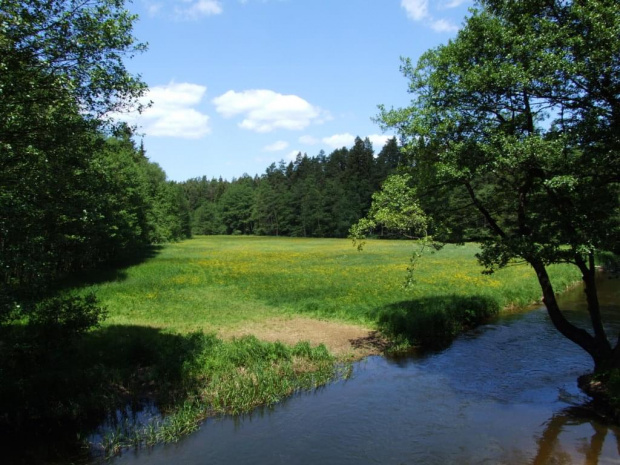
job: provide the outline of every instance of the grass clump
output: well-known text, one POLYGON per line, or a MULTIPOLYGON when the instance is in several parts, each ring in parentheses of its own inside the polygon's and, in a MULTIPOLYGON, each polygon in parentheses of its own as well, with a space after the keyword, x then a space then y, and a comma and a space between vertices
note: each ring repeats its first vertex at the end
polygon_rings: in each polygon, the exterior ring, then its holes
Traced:
POLYGON ((324 384, 334 376, 334 359, 323 345, 313 348, 306 342, 301 342, 292 347, 281 344, 260 341, 251 335, 228 342, 219 341, 210 351, 206 351, 184 366, 188 379, 192 379, 194 396, 213 413, 237 413, 246 412, 259 405, 271 405, 294 392, 303 389, 311 389, 324 384))
POLYGON ((394 304, 383 309, 378 316, 378 323, 383 332, 399 342, 398 347, 420 346, 425 348, 436 349, 446 347, 458 335, 468 329, 478 326, 499 313, 500 308, 497 301, 487 296, 471 296, 445 295, 443 296, 419 298, 394 304))
POLYGON ((110 456, 125 448, 175 441, 196 429, 205 418, 212 415, 247 412, 259 405, 271 405, 298 391, 311 389, 325 384, 338 375, 338 365, 324 346, 312 347, 306 342, 291 346, 261 341, 252 336, 225 341, 212 334, 198 332, 183 334, 143 326, 108 325, 64 341, 60 349, 50 350, 51 346, 40 337, 32 339, 15 333, 13 340, 4 334, 0 386, 0 427, 6 456, 11 463, 33 463, 60 458, 79 461, 87 450, 84 446, 90 434, 103 424, 108 426, 97 441, 100 452, 110 456), (144 420, 140 412, 146 406, 155 406, 158 413, 144 420), (40 349, 34 350, 29 345, 45 343, 40 349), (10 347, 12 356, 5 356, 10 347))
MULTIPOLYGON (((166 360, 162 367, 160 363, 147 368, 152 373, 144 374, 147 379, 164 377, 168 382, 168 388, 149 393, 158 397, 157 403, 166 416, 157 416, 142 424, 130 421, 118 422, 103 435, 101 445, 106 455, 112 455, 127 447, 147 446, 163 442, 175 442, 181 437, 195 430, 206 417, 221 414, 237 414, 247 412, 260 405, 270 406, 297 391, 311 389, 325 384, 336 377, 337 371, 333 358, 324 346, 312 347, 305 341, 291 347, 282 344, 260 341, 251 335, 230 341, 224 341, 212 335, 193 333, 163 347, 162 360, 166 360)), ((153 386, 148 382, 142 386, 153 386)))

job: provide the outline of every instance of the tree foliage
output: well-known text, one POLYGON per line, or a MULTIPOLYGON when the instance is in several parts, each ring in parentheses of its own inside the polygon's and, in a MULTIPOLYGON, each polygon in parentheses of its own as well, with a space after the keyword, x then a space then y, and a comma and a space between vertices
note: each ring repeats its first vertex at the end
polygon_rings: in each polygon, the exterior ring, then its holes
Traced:
MULTIPOLYGON (((620 118, 620 12, 617 1, 523 1, 482 0, 453 41, 425 53, 415 65, 405 59, 401 70, 409 80, 409 90, 413 97, 410 107, 388 110, 383 107, 379 119, 387 127, 399 130, 421 199, 447 191, 468 197, 463 207, 478 215, 488 231, 479 259, 489 272, 514 260, 526 260, 536 272, 550 316, 557 329, 591 355, 597 370, 620 367, 620 344, 609 339, 601 318, 596 292, 594 253, 599 250, 618 251, 619 238, 620 118), (560 309, 547 274, 547 266, 554 263, 573 263, 582 272, 592 325, 588 332, 571 324, 560 309)), ((452 216, 436 208, 434 218, 449 225, 452 216)))
MULTIPOLYGON (((64 425, 85 414, 75 396, 89 398, 79 387, 88 385, 70 377, 66 365, 80 337, 97 326, 106 313, 94 296, 53 295, 56 282, 69 274, 92 269, 146 245, 183 238, 190 234, 189 205, 179 185, 167 181, 163 169, 148 160, 143 149, 135 146, 131 129, 110 120, 111 113, 135 107, 146 86, 124 68, 123 59, 143 50, 130 33, 134 17, 123 8, 124 0, 1 0, 0 5, 0 374, 0 430, 6 438, 20 432, 29 435, 45 430, 62 430, 64 425)), ((92 381, 98 368, 90 367, 92 381)))
POLYGON ((379 190, 372 195, 372 204, 367 215, 351 227, 350 234, 358 244, 358 250, 362 248, 364 238, 379 228, 384 229, 393 234, 413 239, 427 236, 428 220, 426 215, 421 208, 418 201, 415 189, 410 186, 411 176, 407 174, 390 175, 379 190))
MULTIPOLYGON (((146 46, 137 42, 132 33, 133 24, 137 17, 129 13, 124 7, 125 0, 3 0, 0 10, 0 40, 3 58, 0 68, 7 78, 18 72, 23 78, 35 74, 48 83, 47 91, 51 85, 62 88, 79 107, 83 115, 98 117, 110 112, 139 107, 138 99, 146 89, 145 84, 126 70, 123 60, 145 50, 146 46), (18 71, 6 58, 28 62, 28 66, 18 71)), ((13 81, 11 88, 17 90, 15 104, 27 105, 40 100, 40 95, 35 96, 25 92, 23 87, 29 80, 13 81)), ((46 92, 45 96, 48 103, 63 101, 62 95, 57 96, 52 92, 46 92)))
POLYGON ((150 162, 132 141, 130 128, 108 124, 104 116, 136 105, 146 86, 126 70, 123 60, 144 49, 130 33, 135 17, 124 9, 122 0, 7 0, 0 4, 0 322, 20 316, 14 309, 31 307, 51 283, 70 272, 94 267, 132 247, 179 238, 189 233, 189 215, 178 187, 167 182, 162 169, 150 162))

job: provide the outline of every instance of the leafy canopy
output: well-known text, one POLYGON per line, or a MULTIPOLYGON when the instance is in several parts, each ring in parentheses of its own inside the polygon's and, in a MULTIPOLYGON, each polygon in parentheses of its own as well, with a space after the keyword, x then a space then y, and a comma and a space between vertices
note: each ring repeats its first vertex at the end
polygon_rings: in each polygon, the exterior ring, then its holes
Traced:
MULTIPOLYGON (((551 320, 559 331, 592 355, 596 370, 620 369, 620 337, 612 348, 602 321, 596 287, 594 255, 596 251, 620 252, 620 23, 620 11, 617 0, 524 0, 480 0, 454 41, 426 52, 415 66, 406 58, 401 69, 409 80, 410 106, 398 109, 381 108, 380 123, 399 132, 420 199, 449 191, 462 193, 472 214, 480 217, 489 233, 483 242, 479 259, 489 273, 518 259, 529 263, 536 273, 551 320), (573 263, 582 272, 592 331, 573 326, 561 311, 547 272, 548 264, 573 263)), ((436 204, 427 213, 447 231, 456 217, 436 204)))
POLYGON ((618 250, 618 182, 620 178, 620 134, 617 130, 620 125, 620 12, 616 1, 601 0, 589 2, 529 1, 481 1, 454 41, 424 53, 415 67, 408 58, 403 61, 402 72, 410 79, 409 90, 413 97, 410 107, 388 110, 382 107, 379 119, 385 127, 398 128, 415 171, 420 194, 448 185, 466 190, 472 208, 483 218, 494 237, 485 243, 481 259, 488 268, 505 265, 514 258, 539 259, 544 263, 574 262, 596 249, 618 250))

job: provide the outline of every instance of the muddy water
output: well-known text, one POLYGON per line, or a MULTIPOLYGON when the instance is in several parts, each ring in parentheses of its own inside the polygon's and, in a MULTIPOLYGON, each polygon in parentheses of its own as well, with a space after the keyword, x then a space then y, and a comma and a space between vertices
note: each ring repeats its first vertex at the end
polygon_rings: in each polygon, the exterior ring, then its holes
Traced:
MULTIPOLYGON (((137 464, 400 464, 620 464, 620 429, 597 421, 583 404, 586 400, 576 386, 576 378, 592 369, 589 358, 554 330, 543 309, 507 316, 464 335, 445 351, 422 356, 394 359, 371 357, 356 365, 352 379, 332 384, 314 393, 298 395, 268 410, 259 410, 248 416, 208 420, 198 432, 175 445, 162 446, 142 452, 129 452, 114 461, 114 465, 137 464)), ((620 325, 620 280, 604 280, 601 284, 603 310, 616 332, 620 325)), ((581 304, 582 290, 576 289, 563 296, 563 307, 571 309, 570 318, 579 320, 585 317, 581 304)))

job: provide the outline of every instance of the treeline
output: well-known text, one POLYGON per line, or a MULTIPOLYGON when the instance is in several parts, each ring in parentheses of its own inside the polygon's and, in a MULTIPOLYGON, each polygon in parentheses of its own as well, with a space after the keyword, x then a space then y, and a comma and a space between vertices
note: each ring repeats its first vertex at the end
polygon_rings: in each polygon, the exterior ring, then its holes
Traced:
POLYGON ((327 155, 322 151, 316 156, 312 157, 299 153, 295 160, 288 163, 271 164, 262 176, 251 177, 247 175, 228 181, 220 179, 194 178, 181 183, 191 211, 191 230, 193 234, 245 234, 310 237, 346 237, 350 227, 368 212, 373 193, 378 190, 388 175, 394 172, 401 163, 402 154, 395 138, 390 139, 377 155, 374 151, 371 142, 358 137, 351 148, 340 148, 327 155))

